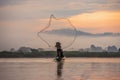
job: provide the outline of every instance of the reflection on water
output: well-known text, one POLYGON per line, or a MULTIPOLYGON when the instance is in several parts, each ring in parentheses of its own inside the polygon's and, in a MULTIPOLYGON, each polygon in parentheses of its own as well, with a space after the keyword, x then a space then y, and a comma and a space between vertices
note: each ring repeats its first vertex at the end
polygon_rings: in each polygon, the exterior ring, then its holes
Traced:
POLYGON ((19 58, 17 59, 0 59, 0 80, 120 80, 120 58, 68 58, 64 61, 66 62, 56 62, 52 60, 54 59, 42 59, 37 58, 33 59, 31 58, 27 59, 23 58, 19 58))
POLYGON ((62 73, 64 62, 65 61, 61 61, 57 62, 57 80, 63 80, 62 77, 62 73))

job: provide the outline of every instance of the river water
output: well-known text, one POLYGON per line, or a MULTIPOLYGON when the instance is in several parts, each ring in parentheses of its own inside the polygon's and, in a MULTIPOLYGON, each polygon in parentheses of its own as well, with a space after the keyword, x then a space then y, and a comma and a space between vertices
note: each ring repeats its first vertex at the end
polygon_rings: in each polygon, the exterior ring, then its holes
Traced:
POLYGON ((120 80, 120 58, 66 58, 65 61, 57 62, 52 59, 54 58, 0 58, 0 80, 120 80))

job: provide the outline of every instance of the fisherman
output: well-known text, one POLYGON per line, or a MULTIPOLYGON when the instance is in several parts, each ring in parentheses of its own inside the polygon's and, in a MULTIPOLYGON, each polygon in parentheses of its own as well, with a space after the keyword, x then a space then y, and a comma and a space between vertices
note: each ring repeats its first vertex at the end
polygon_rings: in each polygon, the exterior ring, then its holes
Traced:
POLYGON ((55 46, 57 50, 57 57, 55 58, 59 59, 62 59, 64 57, 62 48, 61 47, 61 43, 60 42, 56 42, 56 45, 55 46))

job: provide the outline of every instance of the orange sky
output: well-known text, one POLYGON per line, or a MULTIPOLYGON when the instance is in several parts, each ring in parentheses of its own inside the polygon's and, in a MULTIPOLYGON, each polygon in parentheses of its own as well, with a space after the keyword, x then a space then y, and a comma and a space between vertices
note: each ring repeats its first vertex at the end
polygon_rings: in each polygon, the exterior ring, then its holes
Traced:
POLYGON ((97 12, 89 13, 85 13, 77 15, 70 17, 71 22, 77 27, 80 28, 85 28, 88 29, 86 28, 90 29, 91 27, 91 31, 88 31, 94 33, 109 32, 120 32, 120 11, 116 12, 108 11, 99 11, 97 12))
MULTIPOLYGON (((26 44, 24 43, 30 41, 29 43, 32 47, 36 47, 37 49, 41 45, 45 46, 41 43, 40 45, 38 43, 40 43, 36 34, 39 31, 48 25, 49 18, 51 14, 55 14, 53 15, 57 18, 66 18, 70 19, 72 23, 78 30, 91 33, 95 33, 112 32, 119 32, 120 34, 120 0, 0 0, 0 38, 1 36, 0 45, 0 50, 7 50, 5 49, 20 47, 21 45, 25 46, 26 44), (32 41, 30 40, 35 39, 36 39, 36 41, 32 41), (1 45, 6 45, 5 47, 1 45)), ((113 39, 109 38, 110 41, 103 42, 107 39, 104 36, 104 40, 102 37, 101 39, 97 38, 94 41, 93 39, 88 41, 88 39, 83 38, 83 40, 79 39, 78 39, 77 43, 78 42, 74 47, 79 44, 79 47, 87 47, 94 43, 94 44, 104 46, 104 47, 110 45, 116 45, 119 47, 120 47, 119 42, 119 38, 114 37, 112 38, 113 39), (81 45, 81 42, 82 43, 84 44, 81 45)), ((58 21, 54 22, 56 20, 52 20, 52 24, 51 25, 52 29, 62 28, 68 28, 70 25, 67 21, 61 22, 58 21)))
MULTIPOLYGON (((86 13, 80 14, 69 17, 68 17, 71 21, 73 25, 79 29, 79 30, 93 33, 111 32, 120 32, 120 11, 96 11, 98 12, 86 13)), ((38 19, 36 20, 26 20, 12 21, 0 22, 0 26, 1 25, 10 27, 11 26, 19 27, 21 24, 23 28, 27 27, 28 28, 29 26, 29 30, 33 30, 38 31, 40 30, 48 24, 49 19, 38 19)), ((66 23, 68 22, 64 22, 65 24, 60 24, 60 26, 63 25, 62 26, 64 25, 65 27, 66 23)), ((60 18, 62 17, 60 17, 55 15, 55 17, 60 18)), ((51 27, 55 27, 52 25, 51 23, 51 27)), ((49 16, 47 17, 49 18, 49 16)), ((53 21, 54 23, 54 20, 53 21)))

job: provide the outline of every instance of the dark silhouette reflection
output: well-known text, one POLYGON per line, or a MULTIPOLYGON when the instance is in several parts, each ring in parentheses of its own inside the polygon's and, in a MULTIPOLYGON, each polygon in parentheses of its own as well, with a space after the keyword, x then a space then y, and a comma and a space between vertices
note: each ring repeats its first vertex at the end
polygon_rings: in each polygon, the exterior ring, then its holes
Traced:
POLYGON ((62 75, 63 69, 64 61, 58 61, 57 64, 57 80, 63 80, 62 75))

